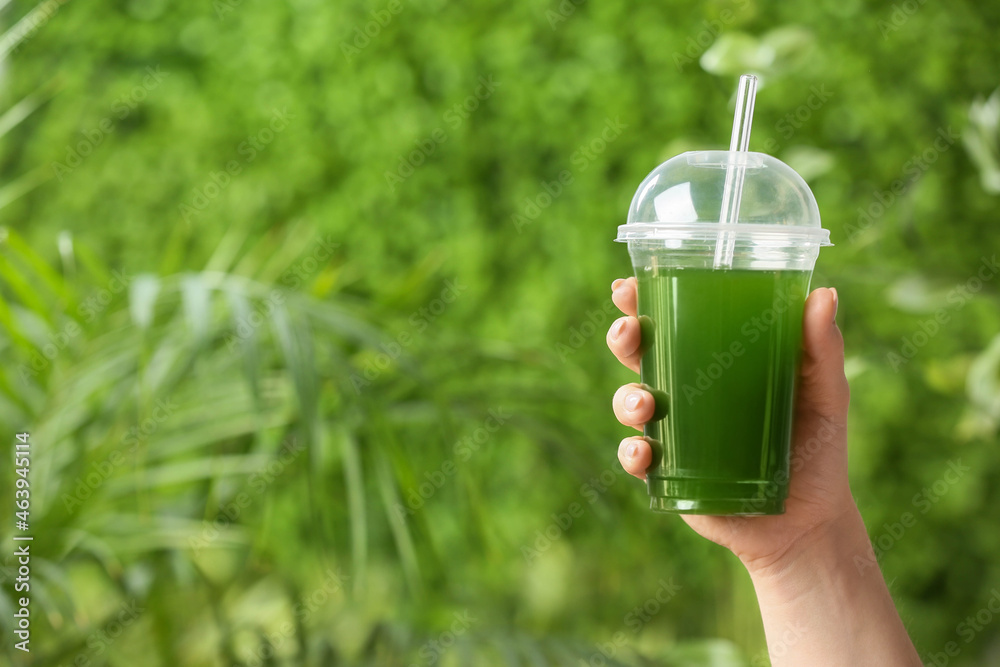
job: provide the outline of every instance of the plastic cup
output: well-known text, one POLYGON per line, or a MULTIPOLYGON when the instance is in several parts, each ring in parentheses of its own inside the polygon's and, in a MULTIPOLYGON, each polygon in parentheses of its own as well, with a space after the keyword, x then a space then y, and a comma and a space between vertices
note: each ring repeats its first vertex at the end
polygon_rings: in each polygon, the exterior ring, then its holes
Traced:
POLYGON ((687 514, 748 515, 783 513, 790 475, 789 456, 796 380, 800 363, 803 307, 820 246, 829 245, 829 231, 822 229, 816 200, 804 180, 791 167, 766 154, 737 151, 705 151, 680 154, 655 168, 640 185, 616 240, 627 243, 638 284, 638 312, 642 334, 641 380, 656 399, 656 412, 643 431, 654 452, 646 480, 653 510, 687 514), (727 190, 732 191, 733 170, 738 170, 741 198, 734 213, 724 211, 727 190))

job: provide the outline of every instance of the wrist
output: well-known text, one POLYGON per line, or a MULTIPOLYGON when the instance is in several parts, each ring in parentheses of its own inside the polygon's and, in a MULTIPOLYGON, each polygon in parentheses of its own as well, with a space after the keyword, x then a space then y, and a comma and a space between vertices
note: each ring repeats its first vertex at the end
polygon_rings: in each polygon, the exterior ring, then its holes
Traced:
POLYGON ((844 665, 889 667, 921 665, 896 610, 879 568, 862 519, 852 502, 843 513, 805 533, 777 557, 766 563, 750 563, 748 567, 759 602, 772 662, 775 667, 844 665))
POLYGON ((850 570, 863 575, 867 569, 862 564, 875 565, 874 554, 863 519, 852 501, 849 506, 838 515, 812 528, 793 541, 781 552, 768 558, 760 558, 742 561, 757 588, 774 588, 785 591, 795 591, 802 584, 818 583, 818 574, 850 570))

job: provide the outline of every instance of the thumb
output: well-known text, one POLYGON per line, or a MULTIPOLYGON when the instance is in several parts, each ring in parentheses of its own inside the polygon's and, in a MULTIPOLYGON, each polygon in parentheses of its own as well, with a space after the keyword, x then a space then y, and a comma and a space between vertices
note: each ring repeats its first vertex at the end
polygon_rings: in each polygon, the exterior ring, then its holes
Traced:
POLYGON ((849 389, 844 370, 844 344, 842 335, 835 321, 838 304, 838 295, 835 289, 819 288, 811 293, 805 304, 803 322, 803 349, 797 411, 801 419, 831 422, 841 427, 845 427, 849 402, 849 389))

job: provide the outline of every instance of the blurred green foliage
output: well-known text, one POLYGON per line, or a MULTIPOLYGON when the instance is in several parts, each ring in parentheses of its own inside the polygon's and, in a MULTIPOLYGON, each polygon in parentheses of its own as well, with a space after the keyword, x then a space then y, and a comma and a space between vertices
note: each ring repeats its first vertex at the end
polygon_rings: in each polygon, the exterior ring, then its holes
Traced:
MULTIPOLYGON (((983 608, 1000 582, 999 289, 991 258, 1000 241, 996 212, 1000 3, 730 2, 611 3, 559 1, 448 3, 438 0, 380 2, 121 0, 42 5, 1 71, 0 222, 6 226, 0 256, 0 417, 5 458, 17 429, 32 432, 34 661, 35 665, 555 664, 761 665, 766 662, 758 612, 747 578, 731 555, 645 507, 645 491, 619 471, 614 450, 625 433, 610 414, 610 395, 631 376, 607 354, 602 334, 613 318, 608 284, 630 270, 625 249, 610 242, 638 183, 660 161, 682 150, 726 146, 737 73, 761 74, 751 148, 773 153, 808 177, 836 246, 823 251, 813 284, 838 286, 852 388, 851 481, 898 605, 923 656, 959 640, 958 664, 993 664, 1000 649, 1000 622, 987 623, 966 643, 957 625, 983 608), (942 481, 951 464, 968 468, 955 483, 942 481), (900 535, 896 525, 907 511, 917 520, 900 535)), ((10 638, 11 561, 6 553, 0 626, 10 638)), ((38 7, 15 1, 2 11, 8 27, 38 7)), ((13 498, 12 475, 5 474, 0 498, 13 498)), ((19 659, 7 641, 0 660, 19 659)))

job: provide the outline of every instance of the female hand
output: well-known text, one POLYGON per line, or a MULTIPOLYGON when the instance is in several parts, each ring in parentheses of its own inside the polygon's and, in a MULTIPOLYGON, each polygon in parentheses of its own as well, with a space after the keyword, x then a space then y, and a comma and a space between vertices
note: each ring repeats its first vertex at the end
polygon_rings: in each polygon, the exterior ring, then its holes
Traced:
MULTIPOLYGON (((699 534, 730 549, 751 571, 775 565, 798 543, 807 537, 831 528, 842 519, 852 522, 860 521, 848 486, 846 432, 849 391, 844 371, 844 350, 842 336, 836 324, 837 294, 833 289, 820 288, 811 293, 805 304, 803 327, 803 352, 794 420, 789 494, 784 515, 733 517, 682 515, 683 519, 699 534)), ((625 366, 638 373, 640 357, 640 325, 636 315, 636 279, 617 279, 613 284, 613 301, 625 315, 613 323, 607 335, 608 347, 625 366)), ((654 397, 636 382, 620 387, 613 398, 613 409, 620 423, 640 430, 654 413, 654 397)), ((625 471, 643 480, 652 456, 650 446, 642 436, 624 438, 618 449, 618 457, 625 471)))
MULTIPOLYGON (((784 515, 737 517, 681 515, 697 533, 732 550, 748 568, 758 599, 773 667, 862 665, 919 667, 922 663, 906 632, 876 562, 872 546, 848 486, 846 428, 849 392, 844 370, 844 343, 836 323, 837 291, 821 287, 808 296, 804 310, 802 359, 792 437, 790 488, 784 515)), ((626 314, 612 325, 607 339, 610 349, 628 368, 639 371, 640 329, 636 314, 636 280, 615 280, 613 301, 626 314)), ((654 398, 634 382, 619 389, 613 403, 616 416, 624 424, 639 428, 654 415, 654 398)), ((637 436, 624 439, 617 454, 626 472, 643 479, 653 456, 648 442, 637 436)))

